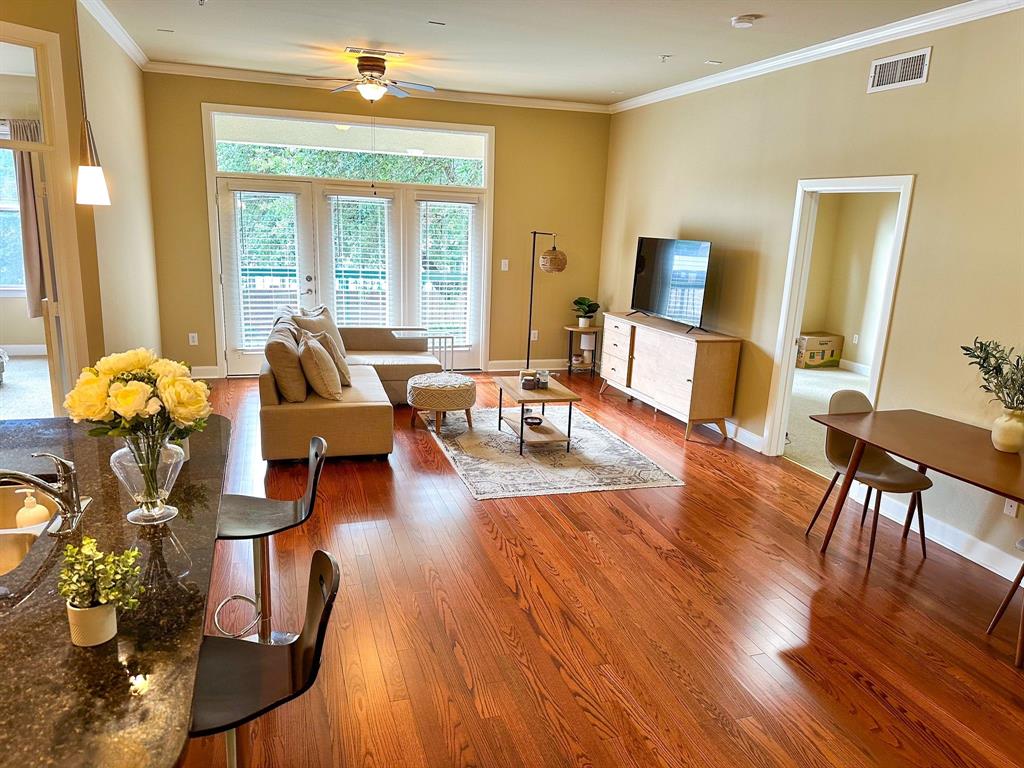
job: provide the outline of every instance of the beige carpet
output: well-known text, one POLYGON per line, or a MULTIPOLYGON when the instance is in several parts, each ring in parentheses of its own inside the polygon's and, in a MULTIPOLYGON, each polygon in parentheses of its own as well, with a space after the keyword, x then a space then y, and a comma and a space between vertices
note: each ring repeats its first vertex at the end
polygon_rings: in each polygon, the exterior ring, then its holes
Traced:
POLYGON ((0 420, 16 419, 47 418, 53 417, 53 412, 47 362, 46 357, 13 357, 7 362, 3 382, 0 386, 0 420))
POLYGON ((809 415, 827 413, 829 399, 834 392, 843 389, 852 389, 867 393, 869 381, 868 377, 851 371, 834 369, 796 369, 788 421, 786 446, 784 452, 785 457, 823 476, 830 477, 834 471, 824 457, 825 428, 809 419, 809 415))

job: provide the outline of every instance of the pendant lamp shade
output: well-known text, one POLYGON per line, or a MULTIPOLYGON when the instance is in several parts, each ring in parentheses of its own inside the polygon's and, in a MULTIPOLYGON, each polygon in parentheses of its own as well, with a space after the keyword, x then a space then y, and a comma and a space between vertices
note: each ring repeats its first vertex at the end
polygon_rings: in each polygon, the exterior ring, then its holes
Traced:
POLYGON ((90 123, 87 119, 83 119, 81 139, 81 159, 77 177, 76 192, 76 203, 83 205, 98 205, 107 206, 111 205, 103 170, 101 166, 90 123))
POLYGON ((564 252, 554 247, 543 252, 540 258, 540 267, 542 271, 550 273, 556 273, 564 271, 567 265, 567 258, 564 252))

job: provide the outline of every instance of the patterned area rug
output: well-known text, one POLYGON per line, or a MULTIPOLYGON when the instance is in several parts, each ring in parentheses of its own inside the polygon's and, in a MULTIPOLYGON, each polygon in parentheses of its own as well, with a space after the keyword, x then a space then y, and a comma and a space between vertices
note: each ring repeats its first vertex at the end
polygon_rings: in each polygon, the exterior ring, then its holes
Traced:
MULTIPOLYGON (((518 451, 518 439, 507 424, 497 429, 498 413, 496 408, 473 410, 474 429, 469 430, 463 412, 447 413, 439 437, 430 426, 431 433, 475 498, 479 500, 512 497, 673 486, 683 486, 682 481, 667 472, 578 409, 574 407, 572 426, 572 451, 567 453, 563 442, 524 448, 522 457, 518 451)), ((565 431, 568 407, 547 407, 546 415, 560 430, 565 431)), ((505 413, 518 412, 518 408, 508 408, 505 413)))

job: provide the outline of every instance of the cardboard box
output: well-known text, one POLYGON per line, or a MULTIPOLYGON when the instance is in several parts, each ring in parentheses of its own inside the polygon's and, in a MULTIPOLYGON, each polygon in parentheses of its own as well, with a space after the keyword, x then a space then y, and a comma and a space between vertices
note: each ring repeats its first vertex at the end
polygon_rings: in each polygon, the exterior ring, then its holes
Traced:
POLYGON ((838 367, 842 353, 844 340, 843 336, 819 331, 800 334, 798 338, 797 368, 815 368, 838 367))

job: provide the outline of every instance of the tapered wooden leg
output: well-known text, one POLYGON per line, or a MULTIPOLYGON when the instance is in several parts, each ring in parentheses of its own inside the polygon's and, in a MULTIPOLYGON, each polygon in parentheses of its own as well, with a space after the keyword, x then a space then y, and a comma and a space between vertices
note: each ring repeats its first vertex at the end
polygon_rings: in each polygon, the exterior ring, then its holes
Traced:
POLYGON ((875 544, 877 526, 880 513, 880 505, 882 494, 880 491, 876 491, 872 525, 869 548, 869 552, 867 566, 867 570, 870 570, 875 544))
MULTIPOLYGON (((1024 562, 1022 565, 1010 588, 1005 596, 986 631, 987 634, 992 634, 1012 600, 1017 590, 1024 579, 1024 562)), ((1024 605, 1021 610, 1024 611, 1024 605)))
POLYGON ((821 513, 831 493, 834 488, 841 473, 836 472, 833 477, 814 514, 805 531, 805 537, 808 536, 821 513))
POLYGON ((863 527, 866 517, 866 515, 870 507, 870 503, 872 491, 872 487, 868 487, 866 491, 865 498, 862 506, 862 510, 861 527, 863 527))
POLYGON ((914 492, 911 496, 911 500, 908 506, 907 514, 903 528, 902 535, 903 540, 907 539, 913 520, 917 504, 919 500, 919 492, 914 492))
POLYGON ((607 388, 608 384, 607 380, 604 380, 601 385, 599 392, 599 394, 603 394, 607 388))
POLYGON ((684 436, 684 440, 689 440, 690 438, 693 426, 693 421, 687 421, 684 436))
POLYGON ((465 413, 468 426, 471 430, 473 427, 473 425, 471 409, 465 409, 465 413))
POLYGON ((844 505, 848 497, 850 489, 854 480, 866 446, 865 442, 861 440, 856 440, 852 451, 850 460, 840 490, 828 529, 819 550, 821 554, 825 554, 844 505))
POLYGON ((717 427, 722 434, 724 438, 728 439, 728 433, 725 420, 723 419, 716 419, 715 423, 717 427))
POLYGON ((920 540, 922 552, 922 557, 926 559, 926 542, 924 521, 923 514, 923 497, 919 491, 917 494, 917 510, 920 540))
POLYGON ((435 411, 435 430, 437 434, 441 433, 443 411, 435 411))

